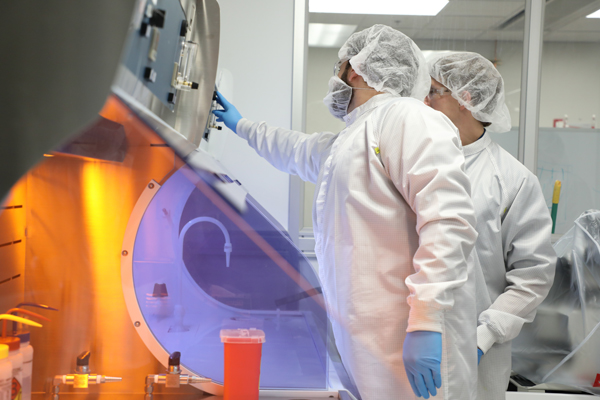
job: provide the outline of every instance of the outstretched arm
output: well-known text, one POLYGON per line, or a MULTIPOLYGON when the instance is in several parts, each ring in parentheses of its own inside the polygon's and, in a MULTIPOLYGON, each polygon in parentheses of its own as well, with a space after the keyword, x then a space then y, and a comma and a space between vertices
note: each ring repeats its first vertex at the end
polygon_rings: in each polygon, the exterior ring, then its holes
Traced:
POLYGON ((217 101, 225 109, 213 111, 219 122, 223 122, 240 137, 247 140, 250 146, 254 148, 258 154, 276 168, 284 172, 297 175, 303 180, 315 183, 318 177, 321 161, 329 152, 331 145, 336 138, 335 134, 328 132, 308 134, 283 128, 271 127, 264 122, 254 122, 242 117, 235 107, 224 98, 222 94, 217 93, 217 101))

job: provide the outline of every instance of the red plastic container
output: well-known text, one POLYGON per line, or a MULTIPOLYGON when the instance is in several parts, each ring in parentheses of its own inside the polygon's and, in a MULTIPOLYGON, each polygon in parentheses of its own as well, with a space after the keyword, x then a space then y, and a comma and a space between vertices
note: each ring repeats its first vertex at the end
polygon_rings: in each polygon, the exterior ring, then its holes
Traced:
POLYGON ((265 341, 265 335, 263 331, 252 328, 248 329, 239 329, 221 330, 220 333, 221 340, 224 344, 224 400, 258 400, 259 396, 260 366, 261 361, 262 345, 265 341))

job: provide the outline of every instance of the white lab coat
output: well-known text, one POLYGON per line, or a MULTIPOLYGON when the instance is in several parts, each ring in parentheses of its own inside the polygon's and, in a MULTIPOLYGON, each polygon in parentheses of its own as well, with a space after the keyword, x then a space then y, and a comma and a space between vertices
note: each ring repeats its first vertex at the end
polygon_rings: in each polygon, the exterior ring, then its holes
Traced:
POLYGON ((477 339, 478 347, 485 352, 478 369, 478 400, 504 400, 511 369, 511 342, 519 333, 524 323, 532 321, 538 306, 545 298, 553 282, 556 256, 550 240, 552 222, 537 177, 507 152, 491 140, 489 134, 485 134, 481 139, 463 148, 466 160, 466 170, 472 185, 472 196, 477 218, 477 231, 479 235, 476 245, 477 254, 482 267, 486 285, 486 289, 478 288, 478 308, 480 312, 477 339))
POLYGON ((308 135, 242 119, 237 126, 237 132, 263 157, 280 170, 297 175, 316 184, 313 212, 313 220, 319 271, 336 341, 343 363, 360 391, 363 400, 416 399, 408 382, 402 360, 402 348, 406 331, 424 330, 441 332, 443 340, 442 375, 443 384, 435 399, 454 400, 475 399, 476 352, 474 348, 476 330, 475 287, 471 272, 476 265, 471 251, 477 236, 468 178, 464 172, 464 156, 456 128, 445 116, 414 99, 382 94, 374 97, 345 117, 346 128, 338 134, 322 133, 308 135))

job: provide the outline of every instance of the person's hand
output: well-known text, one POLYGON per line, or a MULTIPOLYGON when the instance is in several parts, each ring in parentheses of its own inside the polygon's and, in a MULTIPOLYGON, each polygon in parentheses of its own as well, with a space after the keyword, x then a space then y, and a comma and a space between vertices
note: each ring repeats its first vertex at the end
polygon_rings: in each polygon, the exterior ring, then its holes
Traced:
POLYGON ((419 397, 423 397, 427 400, 430 396, 436 396, 437 392, 436 388, 440 388, 442 384, 441 373, 442 339, 441 333, 428 331, 416 331, 407 333, 403 346, 403 359, 406 372, 413 391, 419 397))
POLYGON ((223 107, 223 110, 213 110, 213 114, 217 117, 217 122, 222 122, 230 129, 237 134, 236 128, 239 121, 242 117, 241 115, 235 107, 225 99, 221 93, 217 91, 216 96, 217 103, 223 107))
POLYGON ((478 365, 479 365, 481 358, 484 354, 482 350, 478 348, 477 347, 478 361, 478 365))

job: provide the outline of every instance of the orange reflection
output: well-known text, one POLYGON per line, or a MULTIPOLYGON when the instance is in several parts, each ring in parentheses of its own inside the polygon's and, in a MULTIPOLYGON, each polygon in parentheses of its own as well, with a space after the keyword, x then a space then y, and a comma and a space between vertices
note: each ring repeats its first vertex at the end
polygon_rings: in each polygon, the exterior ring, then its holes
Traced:
MULTIPOLYGON (((110 96, 100 115, 123 126, 127 142, 126 152, 122 162, 55 153, 53 157, 47 157, 27 174, 26 183, 27 242, 24 259, 24 297, 11 302, 11 307, 22 301, 51 304, 61 310, 43 330, 32 335, 32 344, 36 350, 36 359, 45 361, 34 363, 33 376, 46 377, 70 372, 79 353, 88 349, 92 354, 90 364, 92 372, 128 378, 117 385, 105 388, 100 385, 89 390, 128 393, 140 390, 139 385, 148 373, 160 371, 160 366, 139 338, 126 309, 121 286, 120 265, 121 249, 128 220, 137 200, 150 181, 164 181, 181 163, 164 141, 142 122, 116 97, 110 96)), ((33 380, 33 392, 44 391, 44 379, 33 380)), ((102 129, 95 129, 96 122, 85 128, 85 132, 102 136, 102 129)))
POLYGON ((92 268, 92 280, 97 289, 94 293, 96 297, 95 303, 96 308, 95 312, 101 314, 107 310, 114 310, 122 304, 118 296, 107 296, 107 290, 115 280, 119 281, 120 273, 115 255, 119 253, 121 244, 113 235, 119 237, 124 228, 114 213, 115 204, 128 204, 133 201, 129 187, 119 185, 116 172, 120 167, 96 161, 86 161, 83 165, 81 178, 82 184, 82 216, 85 221, 84 229, 87 240, 93 245, 89 246, 89 261, 92 268))

